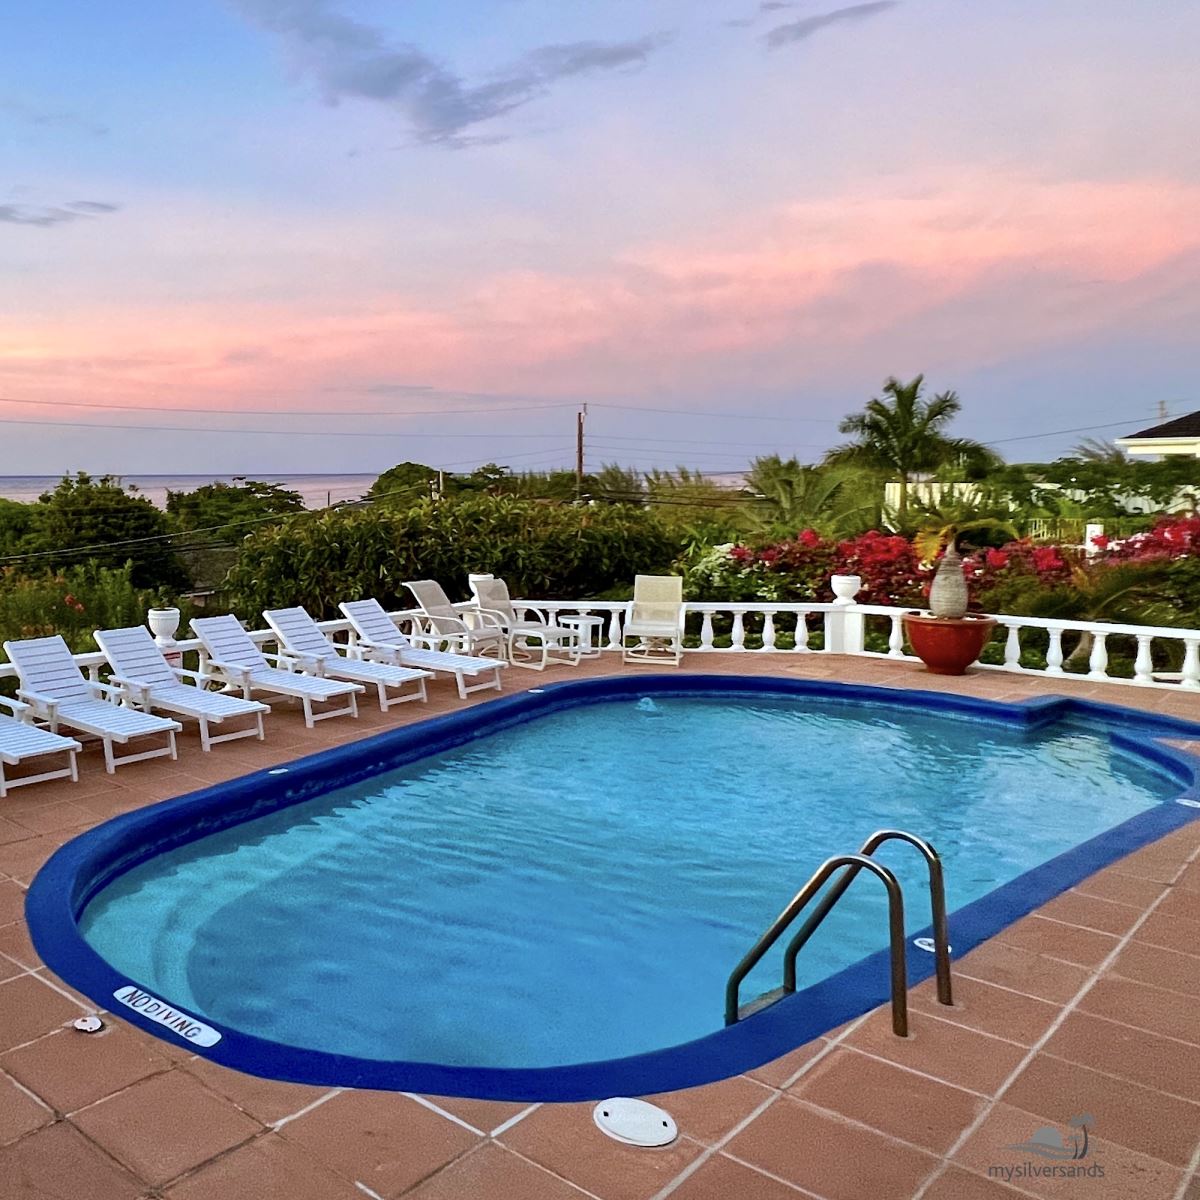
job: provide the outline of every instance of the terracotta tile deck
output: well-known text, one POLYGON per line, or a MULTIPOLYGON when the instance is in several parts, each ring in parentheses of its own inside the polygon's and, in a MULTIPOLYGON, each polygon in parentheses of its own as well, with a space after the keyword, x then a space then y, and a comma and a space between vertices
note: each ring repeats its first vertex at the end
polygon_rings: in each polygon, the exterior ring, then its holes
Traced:
MULTIPOLYGON (((285 704, 275 707, 266 743, 238 742, 202 755, 194 735, 184 735, 179 763, 137 763, 107 778, 94 747, 81 756, 81 784, 38 784, 0 801, 0 1199, 5 1200, 342 1200, 407 1197, 417 1200, 789 1200, 1012 1200, 1019 1197, 1111 1197, 1115 1200, 1200 1200, 1200 820, 1102 871, 956 962, 956 1006, 937 1006, 930 982, 913 990, 910 1039, 894 1039, 882 1010, 734 1080, 655 1098, 677 1117, 681 1137, 669 1148, 641 1151, 604 1139, 591 1120, 591 1105, 526 1105, 295 1086, 230 1072, 109 1017, 104 1033, 87 1036, 68 1027, 88 1006, 39 962, 24 927, 22 893, 47 856, 71 836, 115 814, 411 720, 459 708, 451 689, 439 683, 428 706, 323 723, 311 732, 285 704), (1011 1148, 1047 1124, 1060 1129, 1082 1111, 1094 1117, 1090 1177, 1064 1178, 1018 1170, 1029 1158, 1011 1148), (1019 1168, 1006 1178, 988 1177, 991 1167, 1019 1168)), ((982 672, 961 680, 934 679, 909 664, 867 659, 775 658, 731 654, 688 657, 683 670, 800 675, 1012 699, 1047 694, 1042 680, 982 672)), ((1057 690, 1200 720, 1200 696, 1064 680, 1057 690)), ((607 660, 543 674, 509 670, 506 690, 621 669, 607 660)))

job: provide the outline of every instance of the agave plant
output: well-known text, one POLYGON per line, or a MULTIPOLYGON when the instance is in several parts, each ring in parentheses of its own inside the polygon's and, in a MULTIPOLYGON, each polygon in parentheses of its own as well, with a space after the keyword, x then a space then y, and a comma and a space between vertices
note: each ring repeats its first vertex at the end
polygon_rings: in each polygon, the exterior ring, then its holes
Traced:
POLYGON ((929 609, 933 616, 946 619, 961 619, 966 616, 969 604, 969 595, 963 572, 959 544, 970 534, 1002 535, 1007 540, 1015 540, 1018 534, 1010 523, 992 518, 981 518, 973 521, 922 530, 913 539, 914 548, 922 562, 931 562, 941 555, 930 590, 929 609))

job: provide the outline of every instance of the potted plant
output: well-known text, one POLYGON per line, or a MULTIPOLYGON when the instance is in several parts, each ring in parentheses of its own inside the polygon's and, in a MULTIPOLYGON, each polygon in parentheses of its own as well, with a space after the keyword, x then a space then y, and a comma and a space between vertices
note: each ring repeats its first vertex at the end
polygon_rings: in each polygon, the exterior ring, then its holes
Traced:
POLYGON ((968 613, 969 597, 959 549, 959 538, 971 528, 996 527, 999 522, 973 522, 968 526, 948 526, 933 534, 919 535, 915 542, 919 551, 944 544, 945 548, 931 584, 928 613, 911 612, 904 615, 903 622, 906 635, 915 653, 931 673, 946 675, 963 675, 971 664, 977 661, 996 625, 995 619, 982 615, 968 613))

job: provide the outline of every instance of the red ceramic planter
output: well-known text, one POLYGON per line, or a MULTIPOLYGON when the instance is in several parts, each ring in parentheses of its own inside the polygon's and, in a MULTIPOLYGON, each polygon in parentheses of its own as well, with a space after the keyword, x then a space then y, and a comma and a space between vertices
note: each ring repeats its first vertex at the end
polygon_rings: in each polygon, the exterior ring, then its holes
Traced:
POLYGON ((905 632, 914 651, 931 673, 946 675, 964 675, 969 665, 977 660, 997 623, 991 617, 969 616, 959 619, 940 618, 917 613, 906 613, 903 618, 905 632))

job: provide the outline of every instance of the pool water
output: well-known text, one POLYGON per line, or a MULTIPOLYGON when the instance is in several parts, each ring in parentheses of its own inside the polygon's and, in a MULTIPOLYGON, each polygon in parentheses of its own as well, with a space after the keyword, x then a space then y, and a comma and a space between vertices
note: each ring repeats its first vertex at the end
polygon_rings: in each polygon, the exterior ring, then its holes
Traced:
MULTIPOLYGON (((950 911, 1179 792, 1177 782, 1110 746, 1107 734, 1067 721, 1036 732, 992 721, 824 699, 739 695, 608 701, 556 711, 372 779, 216 833, 145 861, 98 892, 79 919, 85 940, 130 980, 203 1017, 277 1042, 373 1059, 500 1067, 546 1066, 609 1059, 676 1045, 721 1028, 725 978, 752 943, 825 856, 853 851, 878 827, 899 827, 928 838, 944 857, 950 911)), ((813 983, 886 945, 886 905, 877 879, 862 875, 799 959, 799 987, 813 983)), ((912 849, 892 843, 878 853, 904 883, 909 931, 929 923, 925 867, 912 849)), ((743 984, 743 999, 779 985, 781 956, 775 952, 743 984)))

